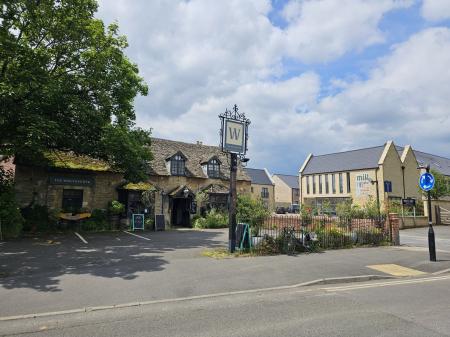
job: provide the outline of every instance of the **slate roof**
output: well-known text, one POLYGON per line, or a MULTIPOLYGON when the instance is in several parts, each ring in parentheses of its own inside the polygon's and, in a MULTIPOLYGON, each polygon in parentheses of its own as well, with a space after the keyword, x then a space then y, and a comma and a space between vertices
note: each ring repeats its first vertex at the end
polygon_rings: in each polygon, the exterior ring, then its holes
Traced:
MULTIPOLYGON (((450 159, 443 157, 423 152, 415 150, 413 150, 419 165, 422 166, 430 165, 430 168, 440 172, 445 175, 450 176, 450 159)), ((401 156, 404 147, 396 146, 396 148, 400 156, 401 156)))
POLYGON ((245 168, 246 173, 247 173, 251 180, 252 184, 265 185, 271 185, 273 184, 270 178, 267 174, 265 170, 263 169, 245 168))
MULTIPOLYGON (((354 150, 336 153, 314 156, 310 160, 302 173, 303 175, 312 174, 346 171, 364 169, 374 168, 378 167, 378 163, 385 146, 374 147, 354 150)), ((430 167, 442 173, 442 174, 450 176, 450 159, 443 157, 415 150, 413 150, 419 165, 430 165, 430 167)), ((404 148, 396 145, 397 151, 401 157, 404 148)))
MULTIPOLYGON (((218 146, 212 146, 200 144, 188 143, 157 138, 152 138, 151 143, 151 148, 154 158, 150 163, 149 173, 151 175, 170 176, 170 173, 166 167, 167 159, 178 153, 182 153, 186 158, 185 167, 186 169, 186 177, 204 178, 208 178, 206 174, 203 171, 201 164, 209 161, 211 158, 216 157, 221 162, 220 169, 221 179, 229 180, 229 173, 230 169, 229 162, 229 157, 223 153, 218 146)), ((237 178, 239 180, 243 180, 250 181, 250 179, 243 169, 240 161, 238 165, 237 178)))
POLYGON ((385 146, 374 147, 354 150, 336 153, 314 156, 309 161, 302 173, 303 175, 321 173, 346 171, 362 169, 374 168, 378 167, 378 163, 385 146))
POLYGON ((299 177, 297 176, 292 175, 274 174, 278 177, 291 188, 294 188, 299 189, 299 177))

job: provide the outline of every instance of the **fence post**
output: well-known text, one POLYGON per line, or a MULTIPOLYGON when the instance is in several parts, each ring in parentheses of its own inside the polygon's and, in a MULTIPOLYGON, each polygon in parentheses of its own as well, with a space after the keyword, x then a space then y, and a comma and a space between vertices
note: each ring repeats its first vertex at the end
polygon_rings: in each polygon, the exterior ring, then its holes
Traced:
POLYGON ((399 218, 397 213, 389 213, 388 220, 389 218, 389 227, 390 239, 392 243, 396 246, 400 245, 399 225, 399 218))

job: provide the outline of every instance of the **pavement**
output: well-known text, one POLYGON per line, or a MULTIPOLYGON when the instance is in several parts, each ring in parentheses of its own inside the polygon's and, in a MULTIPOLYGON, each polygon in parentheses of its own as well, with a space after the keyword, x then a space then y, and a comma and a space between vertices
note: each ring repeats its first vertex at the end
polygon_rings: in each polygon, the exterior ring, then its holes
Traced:
MULTIPOLYGON (((413 247, 428 247, 428 226, 423 228, 408 229, 400 231, 400 244, 413 247)), ((446 253, 450 252, 450 226, 435 226, 433 227, 435 234, 435 240, 437 253, 442 252, 446 253)))
MULTIPOLYGON (((428 254, 425 247, 380 247, 337 250, 311 254, 231 258, 219 260, 202 256, 203 250, 226 247, 227 241, 227 230, 178 230, 164 232, 140 232, 130 233, 122 232, 81 234, 84 241, 73 233, 40 237, 31 237, 9 242, 0 242, 0 317, 58 311, 97 306, 105 306, 125 303, 158 300, 291 285, 327 278, 346 278, 364 275, 375 275, 381 277, 393 276, 403 268, 411 269, 412 273, 421 272, 428 275, 450 268, 450 253, 438 252, 438 262, 428 262, 428 254)), ((442 232, 450 230, 447 226, 442 232)))
POLYGON ((450 308, 448 300, 450 296, 450 275, 445 276, 371 282, 342 285, 311 287, 298 287, 283 289, 273 289, 188 299, 180 299, 167 302, 148 303, 144 305, 92 311, 22 320, 0 321, 0 336, 66 337, 85 336, 98 337, 102 336, 207 337, 231 337, 235 336, 246 337, 298 336, 311 337, 371 337, 375 336, 420 337, 448 337, 450 330, 450 308))

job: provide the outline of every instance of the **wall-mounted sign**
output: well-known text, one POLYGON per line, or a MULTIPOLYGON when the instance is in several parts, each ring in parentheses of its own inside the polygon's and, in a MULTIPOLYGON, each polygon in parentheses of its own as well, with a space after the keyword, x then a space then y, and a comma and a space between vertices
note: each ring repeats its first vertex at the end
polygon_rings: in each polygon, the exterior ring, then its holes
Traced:
POLYGON ((371 183, 370 182, 369 174, 367 173, 361 173, 363 174, 358 174, 356 177, 356 189, 355 193, 357 197, 368 196, 370 192, 371 183))
POLYGON ((49 176, 49 184, 52 185, 61 185, 82 186, 90 186, 88 187, 94 186, 95 181, 93 177, 77 176, 49 176))
POLYGON ((384 190, 387 194, 388 193, 392 192, 392 182, 390 181, 384 181, 384 190))
POLYGON ((132 217, 132 227, 133 231, 136 230, 144 230, 144 226, 145 220, 144 214, 133 214, 132 217))

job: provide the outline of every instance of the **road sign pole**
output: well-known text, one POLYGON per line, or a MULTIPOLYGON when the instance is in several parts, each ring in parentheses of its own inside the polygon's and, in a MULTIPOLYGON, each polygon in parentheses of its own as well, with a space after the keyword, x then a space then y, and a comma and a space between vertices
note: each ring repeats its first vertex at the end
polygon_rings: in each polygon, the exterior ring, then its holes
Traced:
MULTIPOLYGON (((436 260, 435 236, 432 224, 432 216, 431 197, 431 193, 429 189, 427 192, 428 220, 429 224, 428 237, 428 241, 429 251, 430 261, 431 261, 435 262, 436 260)), ((426 170, 428 174, 430 170, 430 168, 431 167, 427 166, 426 170)))

